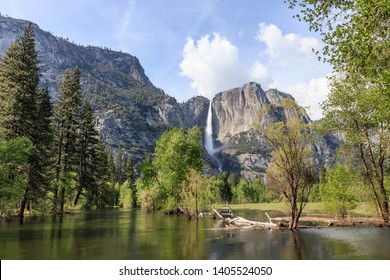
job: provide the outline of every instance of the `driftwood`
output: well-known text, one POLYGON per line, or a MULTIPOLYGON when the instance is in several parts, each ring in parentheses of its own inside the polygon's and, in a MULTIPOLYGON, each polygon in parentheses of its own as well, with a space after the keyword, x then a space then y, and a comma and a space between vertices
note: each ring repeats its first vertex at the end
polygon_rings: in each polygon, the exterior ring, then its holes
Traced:
POLYGON ((275 228, 279 228, 279 225, 273 223, 271 219, 268 214, 266 214, 268 218, 269 222, 260 222, 248 220, 238 216, 232 219, 223 217, 216 209, 213 209, 213 212, 221 219, 229 225, 231 225, 242 228, 268 228, 270 229, 275 228))

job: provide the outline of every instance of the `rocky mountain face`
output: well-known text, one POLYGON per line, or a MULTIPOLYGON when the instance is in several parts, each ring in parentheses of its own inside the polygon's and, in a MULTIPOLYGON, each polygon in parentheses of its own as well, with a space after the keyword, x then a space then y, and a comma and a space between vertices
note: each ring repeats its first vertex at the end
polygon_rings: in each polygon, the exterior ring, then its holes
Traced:
MULTIPOLYGON (((96 47, 76 45, 63 38, 59 38, 33 24, 36 41, 36 47, 39 55, 41 74, 41 85, 48 88, 55 103, 64 72, 70 68, 78 66, 82 72, 81 81, 85 97, 91 104, 95 114, 96 126, 101 132, 103 139, 114 152, 120 147, 126 152, 131 155, 136 163, 141 162, 147 153, 152 153, 157 140, 166 129, 173 127, 189 128, 196 125, 205 130, 210 101, 206 97, 196 96, 184 103, 179 103, 173 98, 154 86, 145 73, 137 58, 129 54, 96 47)), ((258 111, 267 104, 280 105, 284 98, 294 99, 291 95, 274 90, 263 91, 260 85, 255 83, 248 83, 242 87, 219 93, 212 99, 213 129, 213 136, 215 143, 220 149, 215 158, 210 157, 205 150, 205 159, 209 170, 221 168, 226 171, 234 171, 250 179, 263 174, 270 159, 270 151, 263 139, 251 129, 251 125, 258 111)), ((0 16, 0 57, 2 57, 7 48, 19 37, 28 22, 7 17, 0 16)), ((330 165, 333 152, 338 143, 334 137, 323 138, 319 137, 314 148, 318 163, 330 165)), ((305 114, 305 121, 310 122, 309 118, 305 114)))
MULTIPOLYGON (((274 89, 264 91, 259 84, 251 82, 246 84, 242 87, 219 93, 215 96, 212 102, 213 124, 213 134, 215 141, 215 145, 220 148, 219 152, 216 156, 222 166, 222 170, 234 171, 249 179, 264 175, 266 169, 271 157, 271 152, 265 140, 253 130, 252 125, 256 118, 256 114, 266 105, 274 105, 278 107, 282 106, 282 100, 287 99, 295 100, 292 96, 274 89)), ((340 139, 333 136, 322 137, 313 131, 314 136, 316 140, 312 148, 314 156, 317 166, 330 166, 333 162, 333 155, 335 148, 340 144, 340 139)), ((312 122, 305 111, 302 107, 300 113, 304 123, 312 122)), ((280 122, 284 118, 288 118, 288 112, 283 112, 278 118, 280 122)))

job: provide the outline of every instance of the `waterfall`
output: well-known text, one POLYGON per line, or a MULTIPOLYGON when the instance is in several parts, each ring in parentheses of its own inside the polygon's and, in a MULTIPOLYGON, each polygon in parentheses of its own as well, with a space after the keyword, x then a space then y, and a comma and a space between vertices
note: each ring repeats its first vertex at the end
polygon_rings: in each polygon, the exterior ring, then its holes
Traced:
POLYGON ((213 143, 213 139, 212 134, 213 134, 212 127, 212 109, 211 102, 212 104, 211 100, 210 103, 208 111, 206 127, 205 134, 205 147, 210 156, 213 157, 215 152, 213 143))
POLYGON ((220 149, 215 149, 213 139, 212 120, 212 111, 211 100, 209 106, 207 120, 205 134, 205 147, 209 155, 217 162, 219 171, 222 172, 222 165, 220 159, 218 159, 215 155, 215 153, 219 152, 220 149))

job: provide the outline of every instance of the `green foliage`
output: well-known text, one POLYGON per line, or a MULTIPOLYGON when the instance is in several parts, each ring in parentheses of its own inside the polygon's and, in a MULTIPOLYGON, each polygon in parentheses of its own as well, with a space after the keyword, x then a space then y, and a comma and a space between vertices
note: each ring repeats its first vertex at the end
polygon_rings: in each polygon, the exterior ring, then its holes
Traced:
MULTIPOLYGON (((357 156, 360 160, 360 167, 374 198, 377 208, 381 214, 384 222, 388 223, 390 218, 389 201, 389 194, 384 183, 384 178, 389 174, 390 140, 390 97, 389 93, 390 79, 390 27, 389 23, 390 13, 389 0, 374 0, 370 1, 356 0, 333 1, 315 0, 304 0, 299 3, 301 10, 297 17, 308 22, 311 30, 322 32, 325 45, 322 52, 326 59, 333 67, 335 71, 331 79, 331 93, 327 101, 323 105, 325 117, 324 130, 328 132, 342 132, 348 145, 353 146, 357 156)), ((292 8, 298 5, 296 0, 287 1, 292 8)))
POLYGON ((28 182, 24 169, 26 168, 28 158, 31 154, 32 150, 31 142, 25 138, 15 138, 15 139, 7 141, 0 139, 0 217, 7 216, 13 213, 14 210, 20 199, 26 191, 28 182))
POLYGON ((121 184, 120 183, 118 187, 119 191, 119 206, 124 207, 122 208, 128 209, 133 207, 133 193, 130 182, 126 180, 126 181, 121 184))
POLYGON ((77 169, 78 177, 78 181, 77 188, 75 196, 73 200, 73 206, 74 208, 77 204, 80 196, 84 190, 89 189, 94 187, 95 183, 94 169, 97 169, 97 164, 101 164, 95 161, 97 156, 96 151, 98 143, 98 133, 95 128, 94 123, 94 119, 91 107, 89 103, 85 102, 82 105, 79 127, 77 133, 77 143, 78 147, 77 151, 78 155, 78 165, 77 169))
POLYGON ((252 182, 248 182, 245 178, 241 178, 239 182, 236 186, 232 188, 233 197, 232 202, 237 204, 250 203, 257 203, 272 202, 272 196, 269 190, 263 185, 259 179, 256 179, 252 182))
POLYGON ((219 189, 215 187, 215 185, 209 183, 209 179, 198 171, 191 169, 187 174, 186 180, 182 182, 181 191, 180 207, 184 210, 187 216, 192 217, 198 217, 201 212, 211 209, 213 204, 219 200, 219 189))
MULTIPOLYGON (((369 1, 359 0, 326 1, 324 0, 304 0, 299 2, 300 9, 300 14, 296 15, 300 20, 306 21, 309 25, 310 30, 318 32, 322 35, 325 45, 322 51, 322 55, 317 49, 318 54, 324 56, 325 61, 329 61, 334 67, 337 72, 342 72, 359 73, 359 75, 376 80, 377 77, 382 76, 385 72, 389 73, 389 41, 390 27, 388 23, 390 16, 390 6, 388 0, 373 0, 369 1)), ((297 0, 288 0, 291 8, 297 6, 297 0)))
MULTIPOLYGON (((1 216, 13 213, 19 206, 19 215, 23 216, 26 209, 30 210, 35 209, 47 211, 49 203, 53 201, 52 209, 53 213, 63 213, 65 208, 69 209, 77 205, 79 199, 81 199, 83 208, 90 208, 117 205, 121 188, 124 182, 128 180, 132 196, 130 202, 135 200, 134 176, 131 159, 125 157, 117 171, 121 173, 110 183, 108 153, 102 142, 98 140, 98 134, 94 126, 94 118, 90 104, 82 100, 82 90, 80 82, 80 72, 78 68, 68 70, 64 75, 53 116, 53 110, 48 90, 39 88, 39 70, 33 28, 29 23, 18 40, 10 46, 0 61, 0 205, 1 216)), ((152 88, 145 88, 132 77, 118 74, 118 80, 134 88, 128 92, 124 90, 118 94, 135 96, 138 102, 157 102, 166 96, 161 92, 157 92, 152 88), (150 92, 154 92, 153 96, 141 96, 150 92)), ((123 204, 128 207, 127 192, 122 192, 123 204)), ((122 104, 123 111, 128 104, 122 104)))
POLYGON ((200 171, 202 167, 202 150, 200 142, 201 132, 198 127, 193 127, 187 131, 178 128, 174 128, 163 133, 160 139, 157 141, 153 161, 149 156, 140 167, 141 176, 137 182, 137 189, 139 202, 141 206, 150 210, 162 209, 168 211, 175 211, 180 203, 181 187, 182 182, 186 180, 188 172, 192 169, 200 171))
POLYGON ((320 185, 320 190, 321 196, 325 205, 326 209, 330 211, 335 211, 339 214, 344 218, 348 213, 348 211, 354 209, 357 205, 358 201, 358 197, 357 195, 362 187, 360 178, 356 174, 356 173, 349 170, 344 166, 340 165, 335 165, 333 169, 328 171, 326 174, 326 179, 325 183, 320 185))
POLYGON ((218 187, 220 194, 220 199, 222 203, 230 203, 232 199, 233 196, 232 191, 232 187, 231 183, 235 184, 234 183, 236 182, 230 182, 233 180, 229 180, 230 177, 227 172, 223 172, 219 174, 218 177, 212 180, 214 184, 218 187))
POLYGON ((79 163, 78 138, 78 133, 81 121, 82 99, 82 91, 80 83, 80 72, 77 67, 66 72, 65 71, 63 83, 61 85, 58 103, 56 104, 54 113, 55 123, 55 144, 58 150, 56 157, 57 164, 56 177, 57 186, 60 187, 54 190, 54 203, 52 211, 55 212, 63 213, 65 200, 65 190, 64 186, 58 183, 61 172, 77 172, 77 167, 79 163))
POLYGON ((19 215, 23 216, 27 203, 35 203, 46 194, 50 175, 49 171, 52 134, 50 127, 50 120, 52 111, 50 98, 47 90, 39 89, 38 55, 35 49, 35 42, 33 29, 30 23, 24 30, 22 35, 12 44, 0 61, 0 133, 4 136, 6 140, 11 140, 20 137, 25 137, 29 139, 33 145, 33 149, 28 159, 28 167, 23 170, 27 179, 27 187, 21 199, 19 215))
POLYGON ((360 169, 372 191, 373 197, 382 216, 385 222, 389 220, 389 194, 384 185, 384 178, 389 173, 390 159, 390 96, 387 89, 390 84, 390 79, 385 88, 378 83, 372 84, 366 83, 361 79, 351 74, 348 78, 342 77, 333 80, 331 93, 328 99, 323 106, 326 118, 323 124, 323 129, 327 131, 343 133, 346 141, 346 145, 350 146, 355 158, 359 158, 360 169))
POLYGON ((159 210, 163 208, 161 196, 161 190, 156 181, 152 182, 154 183, 149 184, 145 184, 144 180, 140 179, 136 181, 137 199, 137 203, 142 209, 146 209, 148 211, 152 211, 159 210))
POLYGON ((313 183, 313 169, 311 147, 312 147, 311 130, 310 124, 305 124, 302 119, 299 108, 295 102, 291 100, 285 100, 281 108, 284 115, 284 121, 270 123, 266 128, 261 124, 264 117, 272 117, 274 109, 266 106, 258 115, 257 123, 255 126, 257 129, 267 141, 272 150, 272 157, 271 162, 267 170, 267 184, 272 186, 280 191, 288 201, 291 209, 291 216, 290 229, 296 228, 298 221, 303 209, 307 202, 309 193, 313 183))
POLYGON ((56 182, 57 186, 55 186, 59 189, 63 189, 64 191, 64 205, 66 205, 70 206, 72 203, 72 201, 74 193, 74 189, 76 188, 77 182, 77 173, 69 171, 63 171, 59 173, 59 180, 56 182))
POLYGON ((36 97, 39 81, 37 53, 35 49, 34 33, 31 24, 28 24, 21 35, 10 47, 5 53, 3 58, 0 61, 0 125, 2 132, 8 139, 20 136, 26 136, 30 138, 34 133, 36 114, 36 97))

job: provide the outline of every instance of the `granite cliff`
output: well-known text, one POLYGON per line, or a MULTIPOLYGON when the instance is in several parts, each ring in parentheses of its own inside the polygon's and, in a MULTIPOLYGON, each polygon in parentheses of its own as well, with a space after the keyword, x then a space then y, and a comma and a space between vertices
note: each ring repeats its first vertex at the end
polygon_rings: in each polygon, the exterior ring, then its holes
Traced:
MULTIPOLYGON (((271 156, 271 152, 265 140, 257 133, 252 128, 252 124, 255 120, 257 112, 262 109, 265 105, 272 105, 281 108, 282 100, 287 99, 295 100, 292 96, 274 89, 264 91, 259 84, 253 82, 245 84, 241 87, 222 92, 217 94, 212 101, 213 125, 213 133, 214 143, 219 151, 216 155, 223 170, 234 171, 249 179, 252 179, 257 176, 263 176, 269 162, 271 156)), ((312 149, 317 167, 333 165, 333 154, 335 149, 339 144, 341 140, 333 136, 322 137, 314 130, 313 135, 316 140, 312 149)), ((302 118, 305 123, 312 122, 303 107, 299 109, 302 118)), ((281 111, 277 117, 279 121, 290 118, 288 112, 281 111)))

